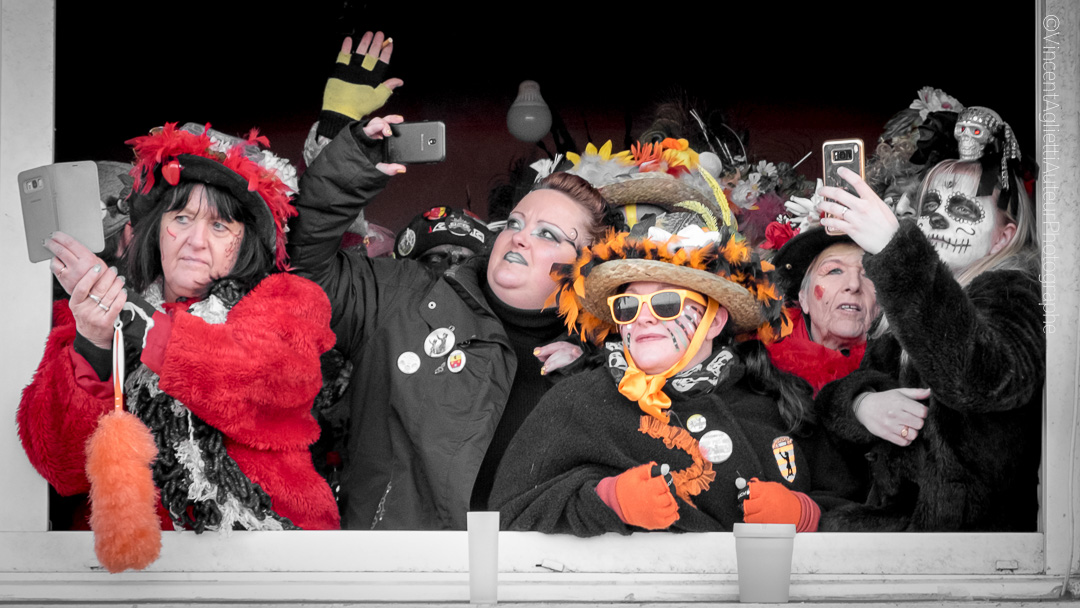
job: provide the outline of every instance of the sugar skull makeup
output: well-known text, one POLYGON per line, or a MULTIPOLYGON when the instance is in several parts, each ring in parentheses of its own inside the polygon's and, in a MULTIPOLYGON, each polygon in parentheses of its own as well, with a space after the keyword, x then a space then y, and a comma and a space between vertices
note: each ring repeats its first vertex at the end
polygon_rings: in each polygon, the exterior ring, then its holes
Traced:
POLYGON ((932 175, 921 200, 918 226, 931 242, 941 258, 954 271, 963 269, 990 253, 997 231, 997 212, 994 196, 975 196, 980 181, 977 176, 953 172, 951 167, 932 175))

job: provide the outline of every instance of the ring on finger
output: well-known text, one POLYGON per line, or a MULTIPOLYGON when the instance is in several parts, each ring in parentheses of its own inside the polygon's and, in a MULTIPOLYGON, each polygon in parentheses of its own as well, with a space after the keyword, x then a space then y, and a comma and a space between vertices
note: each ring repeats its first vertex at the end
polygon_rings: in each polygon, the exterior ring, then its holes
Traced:
POLYGON ((908 437, 910 428, 906 425, 905 424, 899 434, 902 438, 906 439, 908 437))
POLYGON ((101 298, 93 294, 88 294, 88 297, 100 306, 101 306, 101 298))
POLYGON ((57 273, 57 277, 61 275, 67 270, 67 266, 61 263, 63 265, 62 266, 57 273))
POLYGON ((845 207, 841 213, 840 218, 843 220, 847 219, 846 218, 846 213, 849 208, 845 207))
POLYGON ((96 305, 104 311, 107 312, 110 310, 110 306, 107 306, 100 302, 96 305))

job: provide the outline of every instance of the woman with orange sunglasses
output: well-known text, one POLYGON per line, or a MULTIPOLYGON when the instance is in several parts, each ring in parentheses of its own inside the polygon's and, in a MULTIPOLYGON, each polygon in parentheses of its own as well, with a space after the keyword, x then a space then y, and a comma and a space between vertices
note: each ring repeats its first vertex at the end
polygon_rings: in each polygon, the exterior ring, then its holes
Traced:
POLYGON ((795 524, 798 531, 816 531, 822 511, 856 497, 858 486, 824 434, 814 430, 810 396, 804 384, 772 367, 759 340, 736 340, 742 334, 778 335, 784 323, 770 265, 761 262, 739 235, 725 226, 713 233, 685 225, 685 214, 669 214, 635 227, 633 234, 617 234, 584 250, 575 264, 561 267, 560 313, 587 338, 604 343, 607 365, 565 380, 547 393, 511 443, 497 475, 490 505, 501 510, 503 528, 589 536, 609 532, 629 533, 643 530, 726 531, 736 522, 795 524))

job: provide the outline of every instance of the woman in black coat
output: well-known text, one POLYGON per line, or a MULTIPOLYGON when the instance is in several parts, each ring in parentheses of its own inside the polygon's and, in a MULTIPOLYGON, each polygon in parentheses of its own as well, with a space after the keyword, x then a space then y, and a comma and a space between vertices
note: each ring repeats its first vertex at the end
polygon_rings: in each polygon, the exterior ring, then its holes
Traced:
POLYGON ((589 536, 609 532, 628 534, 639 530, 726 531, 738 522, 795 524, 798 531, 815 531, 822 511, 839 504, 857 488, 827 437, 812 425, 810 394, 804 383, 771 367, 760 341, 737 342, 734 335, 759 329, 776 333, 781 325, 780 301, 769 272, 737 234, 722 226, 720 232, 644 237, 618 234, 587 249, 573 267, 565 267, 559 309, 595 340, 613 332, 616 338, 605 343, 606 365, 566 380, 548 392, 510 444, 495 480, 490 506, 500 509, 503 528, 589 536))
MULTIPOLYGON (((867 504, 833 511, 822 522, 823 529, 848 530, 977 531, 1031 531, 1036 527, 1043 385, 1045 373, 1045 341, 1037 267, 1038 244, 1033 205, 1016 175, 1019 163, 1015 144, 977 159, 940 162, 926 177, 919 195, 921 209, 917 220, 897 221, 888 208, 859 177, 848 171, 842 176, 857 189, 858 198, 837 188, 823 188, 821 210, 834 215, 822 223, 847 233, 867 251, 863 266, 876 287, 888 331, 871 342, 860 370, 822 390, 816 403, 828 427, 844 440, 866 447, 873 475, 873 488, 867 504)), ((975 107, 961 114, 957 129, 974 124, 1008 142, 1012 133, 991 111, 975 107)))

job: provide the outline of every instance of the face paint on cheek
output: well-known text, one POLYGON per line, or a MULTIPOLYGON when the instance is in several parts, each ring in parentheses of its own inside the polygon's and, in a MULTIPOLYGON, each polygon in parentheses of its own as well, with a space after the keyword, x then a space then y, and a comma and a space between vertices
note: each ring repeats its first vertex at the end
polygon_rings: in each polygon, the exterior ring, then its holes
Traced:
POLYGON ((236 235, 234 234, 232 239, 225 251, 226 258, 234 258, 239 248, 242 238, 240 235, 236 235))
POLYGON ((701 318, 699 312, 688 304, 684 309, 684 315, 673 320, 679 331, 673 331, 669 328, 668 330, 672 337, 674 346, 677 351, 681 351, 688 346, 700 322, 701 318))
POLYGON ((814 295, 817 300, 822 300, 825 292, 824 288, 820 285, 815 285, 814 290, 814 295))

